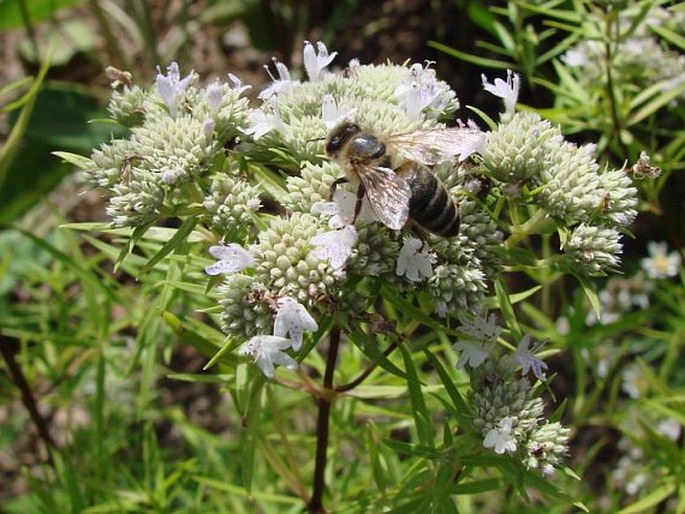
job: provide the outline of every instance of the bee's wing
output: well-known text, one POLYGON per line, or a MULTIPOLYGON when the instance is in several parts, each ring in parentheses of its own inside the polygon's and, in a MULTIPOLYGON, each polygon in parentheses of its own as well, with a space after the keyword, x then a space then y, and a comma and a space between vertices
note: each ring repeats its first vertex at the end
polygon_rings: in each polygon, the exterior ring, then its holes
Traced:
POLYGON ((406 224, 409 214, 409 202, 412 194, 409 184, 392 170, 384 167, 357 165, 355 169, 365 189, 366 196, 377 218, 384 224, 394 230, 399 230, 406 224))
POLYGON ((406 159, 420 162, 425 165, 430 166, 458 157, 458 161, 462 161, 472 154, 481 152, 483 147, 485 134, 478 129, 467 127, 454 127, 452 128, 418 131, 394 135, 386 138, 386 144, 400 154, 406 159))

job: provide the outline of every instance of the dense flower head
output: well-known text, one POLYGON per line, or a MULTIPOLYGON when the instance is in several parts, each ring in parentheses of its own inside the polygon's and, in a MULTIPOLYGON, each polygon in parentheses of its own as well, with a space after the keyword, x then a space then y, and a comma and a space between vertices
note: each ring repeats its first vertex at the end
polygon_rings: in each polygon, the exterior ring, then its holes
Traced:
MULTIPOLYGON (((310 347, 302 342, 318 330, 323 313, 337 311, 362 318, 374 309, 383 286, 390 286, 427 311, 451 321, 481 310, 494 278, 504 269, 502 243, 509 219, 492 219, 503 196, 515 206, 541 210, 558 225, 566 267, 590 275, 603 274, 619 265, 621 232, 636 216, 637 192, 625 170, 601 171, 591 146, 579 147, 565 141, 559 129, 536 114, 515 111, 520 87, 519 76, 508 71, 506 79, 483 80, 484 89, 503 99, 505 110, 495 130, 485 133, 471 120, 458 121, 450 155, 442 151, 445 123, 460 105, 456 94, 428 63, 366 65, 354 61, 342 72, 331 68, 336 55, 320 42, 306 42, 302 54, 304 71, 290 70, 275 58, 269 69, 272 80, 251 106, 243 95, 248 86, 231 74, 202 86, 196 73, 182 74, 177 63, 158 73, 156 85, 146 90, 126 84, 113 97, 109 112, 130 130, 128 137, 114 140, 93 151, 89 171, 92 182, 112 193, 108 211, 116 226, 137 228, 169 218, 195 217, 197 232, 212 242, 203 246, 205 273, 210 276, 210 295, 220 304, 219 323, 228 337, 241 343, 240 353, 253 359, 265 375, 272 378, 276 366, 292 367, 294 353, 310 347), (329 156, 331 132, 349 122, 381 143, 382 155, 369 158, 363 169, 342 156, 329 156), (450 238, 429 233, 415 221, 421 200, 437 201, 445 210, 430 215, 458 212, 459 227, 450 238), (417 193, 418 176, 436 177, 435 191, 417 193), (414 136, 414 153, 400 147, 397 136, 414 136), (387 185, 370 190, 381 175, 398 190, 385 197, 387 185), (386 207, 400 212, 397 224, 385 217, 386 207)), ((477 424, 489 446, 501 453, 522 452, 538 422, 540 407, 523 377, 510 391, 497 391, 508 403, 509 412, 499 411, 478 399, 477 424)), ((469 369, 490 363, 489 355, 500 332, 479 333, 457 343, 461 367, 469 369)), ((516 356, 524 372, 543 379, 545 366, 523 340, 516 356)), ((554 458, 539 459, 530 467, 542 467, 554 458)))

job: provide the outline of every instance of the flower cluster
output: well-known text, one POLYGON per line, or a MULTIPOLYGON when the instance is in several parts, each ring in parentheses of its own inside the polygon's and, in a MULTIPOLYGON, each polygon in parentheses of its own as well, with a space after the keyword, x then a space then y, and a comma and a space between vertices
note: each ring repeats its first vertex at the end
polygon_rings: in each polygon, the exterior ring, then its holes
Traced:
MULTIPOLYGON (((618 265, 620 231, 635 217, 636 193, 624 171, 600 171, 589 147, 577 147, 563 140, 559 129, 532 113, 515 112, 521 80, 509 71, 506 80, 483 81, 484 89, 503 99, 505 111, 495 131, 484 133, 471 121, 461 123, 448 142, 439 138, 459 104, 455 93, 428 64, 364 65, 352 60, 342 72, 328 70, 336 55, 322 43, 305 43, 302 55, 307 80, 298 80, 284 64, 274 59, 272 81, 258 96, 259 105, 251 108, 243 94, 246 88, 233 74, 202 87, 194 72, 184 76, 175 62, 158 72, 155 87, 141 90, 120 73, 109 109, 113 118, 131 131, 126 138, 116 139, 92 152, 89 170, 92 181, 112 194, 108 209, 115 225, 141 230, 165 218, 193 215, 212 244, 208 253, 218 261, 206 267, 207 274, 220 276, 211 292, 219 304, 221 329, 271 377, 275 366, 294 367, 288 350, 300 351, 304 331, 313 331, 324 313, 335 311, 354 317, 370 310, 382 285, 386 283, 446 319, 480 309, 490 282, 501 270, 502 231, 490 216, 494 203, 511 194, 512 205, 535 205, 556 221, 568 262, 578 273, 602 274, 618 265), (430 155, 428 165, 388 144, 383 146, 384 156, 369 173, 382 174, 398 188, 399 206, 392 205, 392 195, 380 202, 367 192, 362 196, 349 164, 326 154, 328 138, 346 122, 383 142, 400 135, 433 134, 416 145, 414 154, 430 155), (425 231, 413 221, 407 196, 415 202, 412 179, 394 179, 403 164, 411 164, 409 173, 437 179, 435 196, 456 207, 459 223, 452 237, 441 237, 425 231), (389 206, 404 214, 393 218, 384 211, 389 206)), ((478 365, 485 357, 477 351, 484 337, 492 345, 499 334, 484 336, 475 328, 461 364, 478 365)), ((544 365, 532 359, 525 340, 517 354, 526 370, 541 378, 544 365)))
POLYGON ((539 345, 529 348, 532 339, 527 335, 522 338, 515 352, 493 358, 501 330, 493 314, 487 319, 478 317, 464 323, 460 329, 467 337, 457 342, 453 347, 460 353, 457 367, 469 366, 472 389, 470 399, 474 413, 473 424, 483 437, 483 446, 501 454, 517 455, 529 469, 538 469, 545 475, 552 474, 567 451, 569 430, 557 422, 550 422, 544 418, 544 404, 527 377, 530 372, 538 379, 543 380, 547 364, 534 355, 539 345), (518 365, 522 368, 518 378, 515 373, 518 365))
MULTIPOLYGON (((197 74, 191 73, 182 78, 177 63, 172 63, 164 75, 159 69, 155 86, 147 91, 135 86, 125 85, 113 95, 108 109, 113 119, 131 130, 126 139, 116 139, 94 151, 91 156, 92 165, 87 170, 93 183, 108 190, 111 196, 107 211, 116 226, 142 227, 167 216, 172 216, 178 208, 187 205, 189 190, 202 195, 197 189, 198 183, 213 171, 217 157, 222 155, 224 146, 237 136, 247 121, 248 101, 241 96, 245 88, 236 77, 229 75, 230 84, 213 83, 204 88, 199 87, 197 74)), ((222 178, 217 177, 216 189, 233 191, 235 186, 222 184, 222 178)))
MULTIPOLYGON (((612 51, 612 68, 615 82, 630 84, 636 88, 643 90, 653 85, 660 84, 663 92, 667 92, 676 88, 683 84, 685 77, 682 72, 685 67, 685 56, 673 50, 666 50, 655 35, 653 28, 664 28, 682 36, 685 25, 685 12, 676 9, 670 10, 655 6, 645 13, 639 4, 620 10, 617 31, 620 43, 612 51)), ((561 60, 575 73, 582 87, 590 91, 604 88, 606 79, 606 43, 600 38, 594 39, 584 38, 565 53, 561 60)), ((685 94, 681 93, 677 98, 681 103, 685 98, 685 94)))
POLYGON ((560 130, 531 112, 513 112, 512 100, 518 88, 516 79, 510 75, 508 82, 492 85, 483 80, 488 90, 504 99, 506 110, 497 129, 487 134, 482 160, 484 170, 500 185, 503 195, 519 199, 525 192, 528 199, 535 201, 557 225, 565 255, 562 266, 583 275, 604 275, 618 267, 622 249, 621 234, 633 221, 637 214, 637 191, 625 170, 602 170, 593 156, 594 145, 578 146, 564 140, 560 130))

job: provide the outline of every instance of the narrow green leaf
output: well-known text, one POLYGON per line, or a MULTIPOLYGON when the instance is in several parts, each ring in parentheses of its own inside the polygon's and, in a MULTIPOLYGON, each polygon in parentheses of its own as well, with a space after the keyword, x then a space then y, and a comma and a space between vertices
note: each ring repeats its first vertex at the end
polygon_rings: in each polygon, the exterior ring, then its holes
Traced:
POLYGON ((516 67, 515 63, 480 57, 460 51, 438 42, 434 41, 429 41, 428 46, 432 47, 444 53, 464 61, 488 68, 503 69, 515 69, 516 67))
POLYGON ((416 428, 419 442, 424 446, 433 448, 435 446, 430 423, 430 416, 425 401, 424 394, 421 388, 421 384, 410 352, 404 344, 400 344, 399 348, 403 356, 407 378, 406 380, 416 428))
POLYGON ((463 397, 459 392, 451 377, 438 358, 426 348, 423 351, 440 377, 442 383, 451 400, 455 410, 455 415, 461 427, 471 427, 472 425, 469 407, 463 397))
POLYGON ((390 373, 405 379, 407 378, 405 373, 388 359, 380 350, 377 339, 374 337, 369 336, 357 328, 348 334, 349 339, 373 362, 390 373))
POLYGON ((430 460, 437 460, 442 457, 442 453, 433 448, 420 445, 402 442, 400 441, 384 439, 383 444, 391 448, 396 452, 423 458, 430 460))
POLYGON ((196 224, 196 219, 193 217, 188 217, 176 231, 172 237, 164 244, 157 254, 152 257, 141 269, 138 277, 140 278, 147 273, 168 254, 172 251, 176 249, 185 242, 187 237, 193 230, 196 224))
POLYGON ((388 480, 385 467, 382 462, 375 437, 373 421, 369 421, 365 427, 366 445, 371 466, 372 475, 375 483, 380 492, 383 497, 388 486, 388 480))
POLYGON ((582 288, 585 295, 589 300, 597 319, 601 319, 601 305, 597 294, 592 284, 588 278, 583 276, 578 275, 574 275, 579 282, 582 288))
POLYGON ((501 478, 486 478, 488 479, 475 480, 468 482, 459 483, 452 488, 452 494, 461 495, 471 495, 501 489, 503 485, 501 478))
POLYGON ((626 126, 629 127, 634 125, 642 121, 653 114, 661 108, 668 104, 672 101, 685 93, 685 82, 682 82, 676 86, 669 89, 661 95, 655 98, 640 109, 639 111, 628 118, 626 126))
POLYGON ((25 103, 9 135, 0 149, 0 186, 1 188, 6 178, 11 165, 19 151, 21 142, 28 125, 39 92, 50 65, 49 59, 46 59, 30 89, 27 92, 22 99, 25 103))
POLYGON ((515 340, 521 339, 522 333, 517 321, 516 317, 510 297, 506 290, 505 284, 501 279, 497 279, 494 284, 499 307, 506 324, 511 330, 515 340))
POLYGON ((59 157, 64 161, 74 165, 80 169, 85 170, 90 168, 93 166, 93 162, 90 158, 77 154, 69 152, 59 151, 50 152, 57 157, 59 157))
POLYGON ((680 50, 685 52, 685 37, 663 26, 658 25, 651 22, 648 26, 650 30, 651 30, 659 35, 671 44, 678 47, 680 50))

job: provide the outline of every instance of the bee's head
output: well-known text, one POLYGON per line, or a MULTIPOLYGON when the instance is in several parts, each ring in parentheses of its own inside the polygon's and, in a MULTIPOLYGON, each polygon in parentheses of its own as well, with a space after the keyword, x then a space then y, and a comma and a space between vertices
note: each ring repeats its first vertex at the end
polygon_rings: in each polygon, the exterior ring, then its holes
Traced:
POLYGON ((362 131, 359 126, 348 121, 344 121, 333 128, 329 134, 326 145, 325 150, 328 155, 332 157, 336 157, 345 144, 356 134, 362 131))

